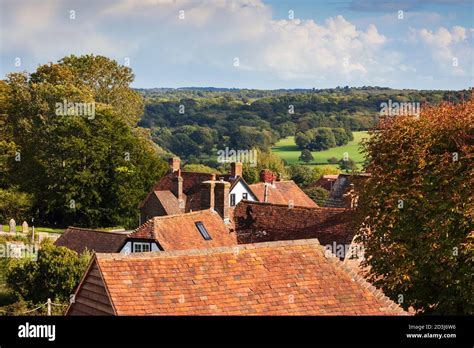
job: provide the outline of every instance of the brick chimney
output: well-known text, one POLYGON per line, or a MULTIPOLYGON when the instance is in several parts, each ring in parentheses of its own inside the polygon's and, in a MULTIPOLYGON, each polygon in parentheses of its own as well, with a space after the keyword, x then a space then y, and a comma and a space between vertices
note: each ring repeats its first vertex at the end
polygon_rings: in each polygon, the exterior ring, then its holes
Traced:
POLYGON ((263 169, 260 173, 260 181, 266 183, 273 183, 276 179, 276 177, 272 171, 268 169, 263 169))
POLYGON ((181 171, 182 170, 178 169, 175 176, 173 177, 171 190, 172 192, 177 198, 180 202, 183 198, 183 179, 181 175, 181 171))
POLYGON ((235 177, 234 178, 238 176, 242 177, 243 168, 242 163, 238 162, 232 162, 231 165, 231 177, 235 177))
POLYGON ((180 170, 180 158, 178 157, 171 157, 173 158, 169 158, 168 162, 169 164, 169 172, 171 172, 172 173, 177 171, 180 170))
POLYGON ((220 214, 224 221, 229 220, 230 216, 229 195, 230 183, 225 181, 217 181, 215 184, 215 210, 220 214))
POLYGON ((214 209, 215 203, 215 181, 211 180, 209 180, 201 183, 201 198, 200 202, 201 208, 202 210, 209 209, 214 209))

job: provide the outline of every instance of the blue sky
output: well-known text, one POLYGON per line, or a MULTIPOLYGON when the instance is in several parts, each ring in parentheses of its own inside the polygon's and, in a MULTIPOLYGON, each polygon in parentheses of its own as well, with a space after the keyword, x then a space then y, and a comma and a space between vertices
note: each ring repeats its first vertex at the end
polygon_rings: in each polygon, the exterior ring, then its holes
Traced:
POLYGON ((473 87, 474 13, 473 0, 405 0, 395 1, 373 0, 292 0, 95 0, 0 0, 1 10, 0 75, 4 78, 7 73, 15 71, 31 71, 41 64, 56 60, 66 55, 91 53, 106 55, 123 64, 128 62, 136 77, 133 87, 169 87, 202 86, 272 89, 281 88, 325 88, 348 85, 352 86, 375 85, 397 88, 438 89, 460 89, 473 87))

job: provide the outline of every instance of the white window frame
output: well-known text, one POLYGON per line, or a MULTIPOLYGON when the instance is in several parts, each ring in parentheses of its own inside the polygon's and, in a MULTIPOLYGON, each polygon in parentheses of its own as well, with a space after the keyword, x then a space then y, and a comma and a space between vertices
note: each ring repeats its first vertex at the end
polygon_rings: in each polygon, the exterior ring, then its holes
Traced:
POLYGON ((133 242, 133 252, 149 252, 151 251, 151 247, 150 243, 144 242, 133 242), (149 249, 145 251, 144 249, 145 246, 149 249), (138 246, 139 248, 136 247, 138 246), (140 250, 137 250, 138 249, 140 250))

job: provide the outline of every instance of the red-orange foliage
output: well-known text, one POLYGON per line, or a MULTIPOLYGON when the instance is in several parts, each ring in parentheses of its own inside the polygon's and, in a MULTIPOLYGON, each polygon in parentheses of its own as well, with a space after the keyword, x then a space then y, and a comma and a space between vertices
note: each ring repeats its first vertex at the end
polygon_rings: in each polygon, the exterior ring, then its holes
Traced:
POLYGON ((411 116, 390 117, 383 119, 363 146, 369 161, 367 169, 372 175, 364 187, 359 202, 359 218, 368 228, 363 230, 361 237, 366 249, 366 265, 370 266, 372 281, 396 301, 401 300, 404 308, 411 306, 421 312, 474 314, 473 260, 474 256, 473 197, 474 178, 473 155, 474 130, 473 126, 474 104, 473 100, 456 105, 446 103, 436 106, 423 108, 419 117, 411 116))

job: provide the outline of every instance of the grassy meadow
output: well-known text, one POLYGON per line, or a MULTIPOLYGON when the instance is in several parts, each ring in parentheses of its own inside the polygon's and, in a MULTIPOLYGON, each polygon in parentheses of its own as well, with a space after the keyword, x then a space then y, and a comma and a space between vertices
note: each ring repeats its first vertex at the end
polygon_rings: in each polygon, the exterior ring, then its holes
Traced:
MULTIPOLYGON (((364 162, 364 157, 359 148, 359 144, 364 137, 365 139, 368 135, 366 131, 362 131, 358 132, 353 132, 354 140, 349 142, 347 145, 336 147, 322 151, 313 151, 312 154, 315 160, 307 164, 312 167, 316 165, 321 166, 328 166, 337 167, 337 165, 328 164, 327 159, 333 157, 340 159, 342 158, 345 152, 347 152, 350 159, 353 159, 359 166, 364 162)), ((288 165, 293 164, 306 164, 298 159, 301 153, 294 141, 294 137, 290 136, 282 139, 276 143, 272 150, 276 154, 281 158, 286 161, 288 165)))

